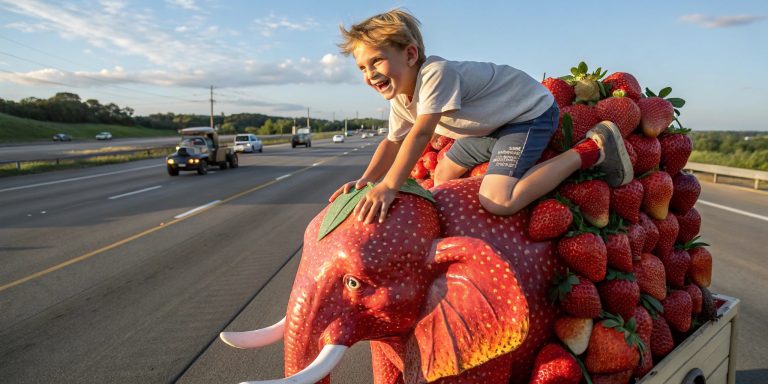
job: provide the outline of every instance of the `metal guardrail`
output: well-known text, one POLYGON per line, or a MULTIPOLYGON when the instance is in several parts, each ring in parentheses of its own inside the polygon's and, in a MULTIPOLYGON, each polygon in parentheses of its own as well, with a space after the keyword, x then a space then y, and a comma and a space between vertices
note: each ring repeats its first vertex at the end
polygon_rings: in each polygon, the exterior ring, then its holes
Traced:
POLYGON ((720 175, 754 180, 754 189, 759 189, 759 181, 768 182, 768 171, 763 171, 755 170, 700 163, 688 162, 684 169, 689 170, 713 174, 713 182, 717 183, 720 175))
POLYGON ((170 149, 175 147, 175 145, 164 145, 166 146, 149 147, 107 152, 96 152, 84 154, 67 156, 55 156, 44 158, 25 160, 12 160, 0 161, 0 165, 11 164, 16 164, 16 169, 19 171, 24 163, 49 163, 58 165, 63 161, 80 160, 108 156, 113 156, 146 152, 148 156, 151 155, 152 150, 170 149))

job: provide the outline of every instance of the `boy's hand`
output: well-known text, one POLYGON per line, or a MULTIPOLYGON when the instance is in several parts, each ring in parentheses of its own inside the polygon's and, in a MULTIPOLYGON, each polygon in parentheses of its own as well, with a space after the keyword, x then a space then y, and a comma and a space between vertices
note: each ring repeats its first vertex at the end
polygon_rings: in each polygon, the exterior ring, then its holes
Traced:
POLYGON ((329 202, 333 202, 339 195, 348 193, 352 189, 360 189, 365 187, 370 180, 362 178, 361 179, 348 182, 344 184, 332 194, 333 195, 329 198, 329 202))
POLYGON ((382 223, 386 217, 388 209, 395 198, 398 191, 385 186, 384 183, 380 183, 368 192, 358 203, 355 208, 354 213, 357 217, 358 221, 364 221, 365 225, 373 222, 378 214, 379 219, 379 223, 382 223))

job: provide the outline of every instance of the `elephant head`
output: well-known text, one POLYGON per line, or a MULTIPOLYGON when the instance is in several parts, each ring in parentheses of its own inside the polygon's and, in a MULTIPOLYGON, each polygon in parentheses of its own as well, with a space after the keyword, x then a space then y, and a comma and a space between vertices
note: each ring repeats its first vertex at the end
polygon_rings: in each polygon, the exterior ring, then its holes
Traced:
MULTIPOLYGON (((530 316, 524 281, 532 281, 530 276, 520 276, 511 258, 498 251, 508 245, 502 241, 494 245, 474 230, 489 227, 491 215, 468 205, 466 199, 476 201, 478 183, 474 184, 474 195, 451 201, 440 201, 439 195, 450 196, 450 192, 436 192, 436 205, 419 196, 400 193, 392 206, 384 223, 365 224, 350 216, 328 235, 318 241, 318 231, 328 207, 311 222, 305 233, 303 253, 288 305, 285 319, 271 328, 248 332, 224 332, 221 336, 224 341, 236 347, 257 347, 283 338, 285 345, 285 374, 290 380, 273 382, 329 382, 328 374, 348 347, 361 340, 371 340, 375 383, 451 381, 459 377, 465 382, 502 382, 512 373, 514 350, 529 343, 530 316), (455 218, 464 221, 465 234, 444 235, 451 227, 447 211, 459 213, 455 218), (489 381, 489 375, 499 378, 489 381)), ((529 252, 515 249, 508 254, 529 257, 529 252)), ((446 188, 465 192, 466 184, 446 188)), ((523 228, 516 224, 504 231, 514 231, 523 228)), ((534 329, 538 344, 542 332, 534 329)), ((527 289, 538 294, 537 287, 527 289)), ((547 247, 544 254, 552 256, 547 247)))

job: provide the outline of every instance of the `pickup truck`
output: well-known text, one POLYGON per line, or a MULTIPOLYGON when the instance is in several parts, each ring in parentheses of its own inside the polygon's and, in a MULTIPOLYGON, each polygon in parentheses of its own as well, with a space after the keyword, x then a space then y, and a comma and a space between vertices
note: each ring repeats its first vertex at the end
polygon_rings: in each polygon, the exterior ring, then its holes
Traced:
POLYGON ((212 165, 217 165, 220 169, 237 168, 239 164, 238 157, 233 148, 222 145, 216 132, 211 127, 194 127, 180 130, 182 139, 175 153, 167 156, 166 161, 167 171, 170 176, 178 176, 180 171, 195 171, 201 175, 207 174, 208 167, 212 165))

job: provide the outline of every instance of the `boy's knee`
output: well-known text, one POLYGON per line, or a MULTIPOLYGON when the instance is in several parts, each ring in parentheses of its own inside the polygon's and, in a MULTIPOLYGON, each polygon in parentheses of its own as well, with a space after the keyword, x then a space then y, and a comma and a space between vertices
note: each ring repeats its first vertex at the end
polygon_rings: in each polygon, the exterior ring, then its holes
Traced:
POLYGON ((516 179, 508 180, 504 180, 500 178, 497 180, 486 180, 488 175, 485 176, 478 195, 480 202, 484 209, 490 213, 497 215, 511 215, 519 211, 524 207, 517 203, 512 194, 517 180, 516 179))

